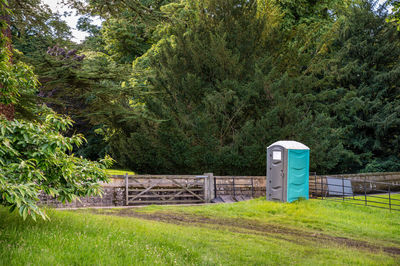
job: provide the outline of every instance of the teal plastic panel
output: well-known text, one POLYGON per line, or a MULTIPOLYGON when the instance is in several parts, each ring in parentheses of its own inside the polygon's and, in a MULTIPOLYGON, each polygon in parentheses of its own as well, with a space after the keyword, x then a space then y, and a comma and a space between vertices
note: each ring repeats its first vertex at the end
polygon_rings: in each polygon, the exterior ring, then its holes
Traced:
POLYGON ((288 150, 288 159, 287 196, 287 202, 292 202, 300 198, 309 199, 309 150, 288 150))

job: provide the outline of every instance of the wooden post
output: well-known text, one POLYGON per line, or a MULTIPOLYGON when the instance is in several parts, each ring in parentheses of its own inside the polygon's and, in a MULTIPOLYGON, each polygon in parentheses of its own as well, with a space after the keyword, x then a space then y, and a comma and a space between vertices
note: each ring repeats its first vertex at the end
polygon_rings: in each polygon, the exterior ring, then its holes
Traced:
POLYGON ((126 197, 125 201, 126 199, 126 204, 125 204, 127 207, 129 202, 127 201, 129 200, 128 198, 129 194, 128 191, 129 193, 128 189, 129 185, 128 180, 128 173, 126 173, 125 176, 125 193, 126 197))
POLYGON ((254 187, 253 178, 251 178, 251 197, 254 198, 254 187))
POLYGON ((213 173, 206 173, 203 175, 208 177, 204 179, 204 195, 205 201, 206 203, 210 203, 214 198, 215 194, 214 193, 214 178, 213 173))
POLYGON ((209 178, 209 182, 210 192, 209 191, 210 195, 209 193, 210 197, 210 202, 215 198, 214 183, 215 181, 213 173, 210 173, 209 178))

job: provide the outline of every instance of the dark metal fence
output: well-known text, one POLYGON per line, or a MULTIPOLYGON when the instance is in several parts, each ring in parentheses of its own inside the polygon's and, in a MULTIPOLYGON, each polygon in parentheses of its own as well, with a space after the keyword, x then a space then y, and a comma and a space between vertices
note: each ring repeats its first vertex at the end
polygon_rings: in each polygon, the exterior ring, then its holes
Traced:
POLYGON ((338 201, 350 204, 366 206, 397 211, 400 211, 400 184, 387 182, 372 181, 365 179, 353 179, 342 177, 333 177, 327 176, 319 177, 310 173, 310 197, 326 200, 338 201))
POLYGON ((214 187, 215 198, 221 195, 231 195, 234 197, 243 196, 250 197, 254 197, 254 183, 253 178, 249 178, 245 180, 243 179, 242 179, 238 182, 236 178, 232 177, 233 178, 215 178, 214 187), (226 181, 224 182, 217 182, 221 180, 226 181))
MULTIPOLYGON (((246 176, 214 176, 214 202, 230 202, 246 200, 256 197, 263 196, 265 195, 265 183, 262 190, 261 190, 258 183, 260 179, 260 177, 246 176)), ((261 177, 264 181, 266 177, 261 177)))

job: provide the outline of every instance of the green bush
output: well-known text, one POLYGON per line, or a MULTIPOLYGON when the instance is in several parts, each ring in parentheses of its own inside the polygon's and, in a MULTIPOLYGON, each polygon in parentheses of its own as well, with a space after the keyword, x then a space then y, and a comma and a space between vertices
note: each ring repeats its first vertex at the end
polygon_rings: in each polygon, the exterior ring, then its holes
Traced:
POLYGON ((43 218, 47 218, 46 214, 37 206, 38 196, 41 191, 49 195, 58 197, 63 202, 74 200, 81 196, 100 195, 102 191, 99 182, 107 182, 107 175, 104 169, 111 164, 112 159, 108 156, 100 162, 94 162, 74 156, 71 152, 74 145, 80 146, 84 140, 83 135, 74 135, 70 137, 66 137, 61 134, 72 126, 72 120, 60 116, 54 113, 46 114, 42 122, 10 121, 0 117, 0 204, 10 207, 11 211, 17 209, 24 220, 29 214, 34 220, 38 214, 43 218))

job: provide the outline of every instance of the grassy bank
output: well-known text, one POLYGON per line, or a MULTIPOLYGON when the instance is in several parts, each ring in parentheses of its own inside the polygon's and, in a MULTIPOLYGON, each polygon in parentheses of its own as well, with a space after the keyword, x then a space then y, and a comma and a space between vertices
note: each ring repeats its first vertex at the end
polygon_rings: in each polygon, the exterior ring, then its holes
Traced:
POLYGON ((395 265, 400 263, 400 213, 363 207, 345 205, 340 203, 312 200, 289 204, 266 202, 262 198, 246 202, 188 207, 170 207, 154 206, 138 209, 124 209, 59 211, 49 210, 51 222, 22 221, 17 215, 9 215, 4 208, 0 208, 0 262, 4 265, 17 265, 28 264, 43 265, 66 264, 111 264, 162 264, 197 265, 222 264, 226 265, 261 264, 304 264, 308 265, 329 264, 395 265))
POLYGON ((400 195, 398 192, 394 193, 392 192, 389 197, 389 194, 369 194, 365 196, 346 197, 345 200, 347 200, 349 203, 356 204, 372 206, 380 208, 390 208, 395 211, 400 211, 400 195))
POLYGON ((106 169, 106 173, 109 175, 126 175, 124 174, 128 173, 128 175, 134 175, 136 174, 132 171, 126 170, 110 169, 106 169))

